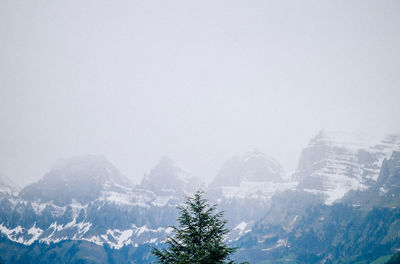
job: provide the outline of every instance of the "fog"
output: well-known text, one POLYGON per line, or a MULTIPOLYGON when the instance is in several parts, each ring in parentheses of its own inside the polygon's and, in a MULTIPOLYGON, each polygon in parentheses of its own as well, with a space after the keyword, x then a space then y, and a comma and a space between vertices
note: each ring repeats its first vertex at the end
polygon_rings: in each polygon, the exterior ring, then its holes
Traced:
POLYGON ((61 158, 77 155, 96 154, 104 155, 135 183, 164 155, 169 155, 182 167, 209 182, 227 158, 257 148, 276 158, 288 173, 295 169, 301 150, 320 129, 374 133, 399 133, 400 129, 400 1, 103 1, 10 1, 0 1, 0 171, 22 186, 39 179, 61 158))

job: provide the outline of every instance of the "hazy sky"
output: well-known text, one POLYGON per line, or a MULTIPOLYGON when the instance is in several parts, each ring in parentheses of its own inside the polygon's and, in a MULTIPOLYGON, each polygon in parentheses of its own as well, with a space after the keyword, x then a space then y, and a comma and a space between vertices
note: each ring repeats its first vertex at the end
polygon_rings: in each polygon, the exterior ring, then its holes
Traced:
POLYGON ((73 155, 103 154, 134 182, 138 182, 162 155, 170 155, 179 165, 208 181, 214 176, 223 162, 232 155, 241 154, 256 147, 273 156, 282 163, 286 172, 294 170, 302 149, 320 129, 383 133, 400 132, 400 1, 231 1, 97 1, 27 1, 1 0, 0 5, 0 170, 22 186, 37 180, 61 158, 73 155))

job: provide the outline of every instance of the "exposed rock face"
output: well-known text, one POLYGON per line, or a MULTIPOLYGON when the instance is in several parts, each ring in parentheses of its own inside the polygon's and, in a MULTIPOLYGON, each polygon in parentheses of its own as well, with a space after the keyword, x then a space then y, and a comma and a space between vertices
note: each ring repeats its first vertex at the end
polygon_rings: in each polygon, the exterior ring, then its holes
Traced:
POLYGON ((391 208, 400 206, 400 152, 394 151, 390 158, 383 161, 381 170, 377 182, 370 188, 366 191, 362 192, 358 191, 349 193, 343 200, 349 203, 356 204, 359 206, 368 207, 372 208, 377 206, 382 207, 386 207, 391 208))
MULTIPOLYGON (((258 219, 265 214, 266 209, 268 208, 272 197, 275 194, 288 189, 294 189, 297 183, 284 181, 284 173, 281 165, 273 158, 259 151, 251 151, 240 157, 236 157, 232 158, 225 163, 210 186, 208 192, 210 199, 219 203, 219 207, 224 211, 226 216, 229 220, 228 225, 235 230, 241 230, 235 233, 240 235, 251 228, 252 224, 258 219)), ((230 239, 234 240, 239 237, 231 236, 230 239)))
POLYGON ((320 132, 317 136, 312 139, 309 144, 303 151, 300 158, 297 170, 293 176, 299 181, 299 189, 318 194, 322 194, 326 198, 326 202, 329 204, 341 198, 350 190, 366 190, 375 183, 378 178, 381 165, 384 159, 389 157, 393 151, 400 150, 400 136, 391 135, 381 138, 373 138, 361 135, 346 134, 329 132, 320 132))
POLYGON ((163 158, 144 178, 141 185, 135 186, 126 178, 108 161, 104 157, 96 156, 70 158, 59 163, 37 182, 27 186, 21 191, 20 195, 0 200, 0 233, 12 241, 28 245, 36 241, 47 243, 56 243, 66 240, 88 241, 100 245, 106 244, 111 247, 117 249, 127 245, 133 246, 137 245, 161 242, 171 231, 170 225, 174 224, 177 216, 176 206, 183 200, 185 195, 192 194, 201 183, 181 169, 170 158, 163 158))
POLYGON ((400 235, 399 231, 400 217, 400 152, 394 151, 390 158, 384 159, 377 180, 365 190, 353 190, 348 192, 343 199, 327 205, 323 196, 307 191, 299 190, 293 191, 289 190, 276 195, 272 199, 271 204, 264 217, 255 224, 252 229, 238 240, 236 245, 242 249, 236 257, 240 260, 249 260, 253 263, 264 263, 268 261, 275 263, 277 259, 282 260, 276 263, 290 262, 297 263, 374 263, 379 257, 393 254, 400 245, 400 235))
POLYGON ((386 189, 399 188, 400 188, 400 152, 396 151, 395 151, 388 160, 386 158, 383 162, 381 171, 377 183, 382 187, 386 189))
MULTIPOLYGON (((387 243, 387 248, 400 248, 400 238, 397 233, 400 197, 400 151, 400 136, 388 136, 372 140, 362 136, 322 132, 312 139, 308 147, 304 149, 294 176, 298 181, 285 180, 283 169, 274 159, 259 151, 251 151, 242 156, 230 159, 222 167, 212 184, 206 190, 207 198, 218 204, 218 209, 225 212, 224 216, 228 221, 228 228, 232 230, 226 239, 230 242, 239 244, 245 253, 262 261, 266 259, 274 260, 278 256, 291 252, 288 257, 297 256, 302 263, 318 263, 303 257, 305 241, 312 248, 315 260, 322 262, 324 258, 340 259, 344 256, 334 256, 337 239, 342 239, 341 235, 348 228, 352 230, 355 240, 345 246, 346 254, 351 254, 353 246, 375 235, 364 237, 363 232, 373 232, 377 227, 384 236, 366 246, 387 243), (352 225, 358 218, 363 221, 357 226, 352 225), (370 213, 371 208, 381 208, 370 213), (375 226, 369 224, 372 218, 375 226), (319 246, 323 244, 323 252, 319 246), (324 256, 327 251, 330 255, 324 256)), ((106 158, 95 156, 66 159, 52 169, 39 181, 26 187, 20 193, 8 178, 0 177, 0 242, 17 248, 26 246, 28 253, 31 246, 45 250, 56 248, 45 244, 54 243, 73 248, 77 245, 85 245, 87 254, 94 248, 105 250, 110 256, 130 251, 135 257, 135 263, 148 263, 149 251, 147 244, 162 243, 163 239, 172 232, 170 225, 176 224, 177 207, 185 197, 201 187, 201 182, 179 167, 169 158, 165 157, 145 176, 139 185, 132 185, 106 158)), ((126 255, 120 255, 119 264, 127 261, 126 255)), ((12 254, 18 255, 19 249, 12 254)))

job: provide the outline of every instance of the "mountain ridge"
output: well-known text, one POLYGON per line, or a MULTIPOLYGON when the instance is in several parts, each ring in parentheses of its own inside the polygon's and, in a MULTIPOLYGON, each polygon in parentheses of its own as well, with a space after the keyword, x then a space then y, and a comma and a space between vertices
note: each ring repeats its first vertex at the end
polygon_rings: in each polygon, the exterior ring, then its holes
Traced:
MULTIPOLYGON (((369 212, 374 207, 387 208, 370 215, 376 218, 380 213, 398 217, 392 207, 398 208, 400 189, 394 186, 399 183, 400 153, 395 151, 398 147, 398 136, 387 136, 370 145, 357 142, 347 148, 348 142, 321 133, 312 139, 300 158, 297 176, 300 182, 287 180, 280 165, 274 159, 259 151, 251 151, 229 160, 221 166, 222 175, 220 183, 208 186, 205 190, 207 198, 225 212, 231 232, 226 240, 244 247, 243 252, 269 252, 268 256, 290 250, 300 241, 295 234, 299 231, 300 237, 311 235, 307 222, 324 232, 330 229, 320 228, 321 217, 327 219, 333 209, 339 214, 347 212, 351 214, 346 224, 356 219, 358 207, 369 212), (355 188, 350 184, 343 192, 343 196, 329 197, 328 193, 332 177, 344 178, 365 185, 365 188, 355 188), (314 177, 319 179, 318 185, 310 186, 307 181, 314 177), (331 170, 337 165, 337 170, 331 170)), ((197 189, 200 183, 168 157, 162 158, 137 185, 131 184, 105 157, 87 156, 67 159, 54 167, 39 181, 22 189, 19 195, 0 196, 0 237, 7 241, 33 247, 40 242, 50 246, 60 244, 73 246, 75 242, 105 248, 114 254, 119 250, 141 250, 144 245, 161 245, 164 238, 172 231, 169 226, 175 224, 177 215, 176 206, 182 202, 185 196, 197 189), (89 196, 81 195, 84 190, 95 191, 89 196), (52 188, 60 183, 60 188, 52 188)), ((340 223, 330 217, 330 221, 339 228, 340 223)), ((317 256, 312 256, 319 261, 324 260, 317 256)), ((142 250, 143 257, 149 252, 142 250)), ((334 239, 328 234, 325 239, 334 239)), ((317 249, 313 254, 320 254, 317 249)))

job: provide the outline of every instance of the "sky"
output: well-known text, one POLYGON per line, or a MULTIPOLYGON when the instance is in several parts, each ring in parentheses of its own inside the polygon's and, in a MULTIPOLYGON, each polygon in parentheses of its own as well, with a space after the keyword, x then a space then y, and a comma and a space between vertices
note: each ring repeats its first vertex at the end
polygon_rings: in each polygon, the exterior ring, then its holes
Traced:
POLYGON ((144 1, 68 0, 50 1, 0 0, 0 171, 21 186, 40 179, 59 159, 90 154, 103 155, 136 184, 155 165, 161 156, 168 155, 179 165, 200 178, 210 182, 225 160, 256 148, 276 158, 288 173, 295 170, 301 151, 319 130, 352 131, 367 133, 400 133, 400 1, 252 1, 223 0, 219 1, 144 1))

